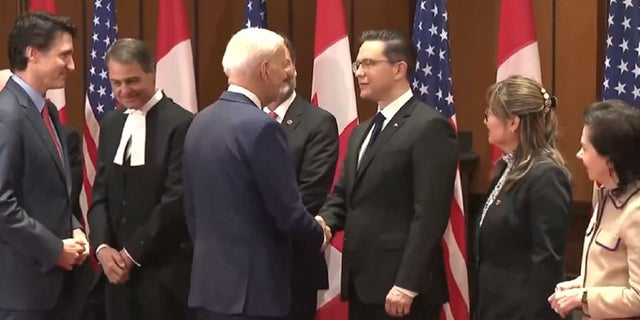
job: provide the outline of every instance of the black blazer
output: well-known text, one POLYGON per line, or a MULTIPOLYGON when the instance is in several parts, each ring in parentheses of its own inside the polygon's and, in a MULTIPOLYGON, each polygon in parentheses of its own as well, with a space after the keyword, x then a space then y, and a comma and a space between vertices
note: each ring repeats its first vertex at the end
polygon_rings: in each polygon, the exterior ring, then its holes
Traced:
MULTIPOLYGON (((493 204, 489 207, 485 217, 474 238, 476 250, 475 256, 477 287, 477 304, 474 317, 479 320, 526 319, 559 319, 558 315, 551 309, 547 299, 553 293, 555 285, 563 280, 563 256, 566 236, 569 225, 569 211, 571 199, 571 186, 566 170, 549 160, 536 163, 525 176, 508 190, 503 188, 493 204)), ((506 166, 501 160, 496 166, 497 175, 494 179, 490 191, 495 186, 506 166)))
MULTIPOLYGON (((11 78, 0 93, 0 309, 17 310, 51 310, 63 293, 63 269, 56 266, 62 250, 62 239, 71 237, 72 229, 80 226, 78 220, 71 215, 70 176, 66 159, 61 159, 36 107, 27 93, 11 78)), ((47 103, 54 127, 60 136, 59 130, 60 126, 57 110, 53 105, 47 103)), ((65 153, 67 149, 64 139, 60 139, 65 153)))
POLYGON ((60 139, 63 140, 67 147, 67 154, 71 179, 71 187, 70 196, 72 203, 72 212, 77 219, 82 223, 84 220, 81 209, 79 200, 81 191, 83 178, 82 167, 82 163, 83 159, 81 145, 81 137, 79 132, 71 126, 66 125, 62 125, 58 128, 60 135, 60 139))
POLYGON ((176 104, 165 96, 146 114, 145 166, 130 167, 126 162, 121 166, 113 163, 127 115, 124 108, 114 110, 102 120, 99 143, 97 172, 93 188, 93 199, 88 216, 92 249, 97 249, 102 243, 118 250, 126 248, 128 252, 142 267, 134 267, 133 273, 142 272, 146 274, 144 278, 162 281, 186 301, 192 253, 192 248, 188 234, 184 214, 182 176, 182 155, 185 135, 193 115, 176 104))
POLYGON ((354 288, 360 300, 366 304, 384 304, 386 295, 394 285, 419 293, 411 309, 417 308, 421 305, 439 305, 447 300, 448 296, 441 245, 450 214, 456 168, 459 153, 455 133, 447 120, 432 108, 412 97, 396 114, 381 132, 375 143, 357 166, 359 150, 372 125, 371 119, 360 124, 352 133, 339 181, 320 213, 333 231, 345 230, 342 269, 341 298, 347 299, 350 286, 354 288))
MULTIPOLYGON (((303 203, 308 212, 313 215, 317 214, 331 189, 338 156, 338 133, 337 124, 334 116, 325 110, 312 105, 298 96, 296 96, 286 113, 281 124, 288 137, 289 150, 295 166, 297 180, 303 203)), ((295 241, 292 243, 293 253, 292 257, 293 261, 292 278, 293 291, 312 291, 328 288, 327 266, 322 253, 312 252, 295 241)))

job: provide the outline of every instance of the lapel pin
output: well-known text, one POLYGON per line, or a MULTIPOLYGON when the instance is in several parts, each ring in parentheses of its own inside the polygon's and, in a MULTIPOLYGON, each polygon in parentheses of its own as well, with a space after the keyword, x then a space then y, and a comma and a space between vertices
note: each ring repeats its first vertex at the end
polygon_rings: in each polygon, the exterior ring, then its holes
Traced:
POLYGON ((287 125, 292 125, 293 121, 290 119, 289 118, 286 122, 287 125))
POLYGON ((495 205, 498 206, 501 204, 501 200, 499 199, 498 198, 495 202, 495 205))
POLYGON ((396 123, 393 124, 394 127, 398 127, 398 124, 396 123))

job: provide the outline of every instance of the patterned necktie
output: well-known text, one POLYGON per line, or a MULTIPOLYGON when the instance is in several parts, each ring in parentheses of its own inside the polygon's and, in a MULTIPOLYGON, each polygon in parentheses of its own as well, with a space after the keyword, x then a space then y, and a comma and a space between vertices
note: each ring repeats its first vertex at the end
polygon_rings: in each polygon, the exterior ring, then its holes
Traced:
POLYGON ((272 111, 268 113, 269 117, 270 117, 275 120, 277 121, 278 119, 278 114, 272 111))
POLYGON ((44 124, 47 130, 61 160, 63 159, 62 154, 62 149, 60 145, 56 134, 54 129, 52 120, 50 115, 48 103, 45 100, 44 106, 41 113, 44 124))

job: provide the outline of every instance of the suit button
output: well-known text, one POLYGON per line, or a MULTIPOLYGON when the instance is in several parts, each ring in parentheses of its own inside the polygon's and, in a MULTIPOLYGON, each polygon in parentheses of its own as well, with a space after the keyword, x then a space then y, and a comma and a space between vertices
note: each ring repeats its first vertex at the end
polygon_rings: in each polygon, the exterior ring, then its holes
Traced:
POLYGON ((119 222, 121 224, 125 224, 127 220, 125 219, 127 218, 121 218, 119 222))
POLYGON ((123 200, 121 203, 121 206, 126 206, 127 202, 123 200))

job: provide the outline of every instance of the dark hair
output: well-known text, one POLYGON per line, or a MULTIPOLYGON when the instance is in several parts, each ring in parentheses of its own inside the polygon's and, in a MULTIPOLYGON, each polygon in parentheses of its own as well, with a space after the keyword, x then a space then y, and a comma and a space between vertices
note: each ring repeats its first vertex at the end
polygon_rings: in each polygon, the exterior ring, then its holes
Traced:
POLYGON ((68 17, 55 16, 43 11, 25 12, 17 18, 9 35, 8 44, 8 56, 11 70, 15 72, 26 69, 28 60, 25 54, 27 46, 32 46, 41 51, 48 51, 51 47, 58 36, 63 33, 69 33, 73 39, 76 34, 76 27, 68 17))
POLYGON ((361 43, 368 41, 381 41, 385 43, 385 46, 383 54, 389 61, 394 62, 404 61, 407 65, 407 72, 406 76, 408 81, 411 81, 416 64, 417 58, 417 50, 414 44, 409 38, 398 32, 389 30, 369 30, 364 31, 360 39, 361 43))
POLYGON ((640 180, 640 112, 634 109, 624 102, 619 100, 609 100, 594 103, 585 111, 583 119, 585 125, 589 126, 589 134, 588 139, 598 154, 607 158, 612 165, 615 172, 619 180, 617 188, 619 192, 623 192, 630 183, 640 180))
POLYGON ((147 73, 154 72, 155 70, 155 60, 148 46, 141 40, 130 38, 123 38, 115 41, 109 48, 107 52, 106 59, 107 62, 111 60, 126 64, 134 63, 139 64, 143 71, 147 73))
POLYGON ((296 62, 296 54, 291 41, 285 36, 281 34, 280 34, 284 40, 284 43, 290 54, 291 60, 294 65, 296 62))

